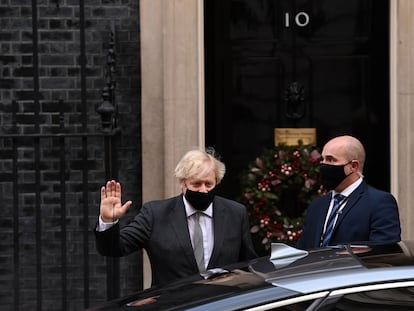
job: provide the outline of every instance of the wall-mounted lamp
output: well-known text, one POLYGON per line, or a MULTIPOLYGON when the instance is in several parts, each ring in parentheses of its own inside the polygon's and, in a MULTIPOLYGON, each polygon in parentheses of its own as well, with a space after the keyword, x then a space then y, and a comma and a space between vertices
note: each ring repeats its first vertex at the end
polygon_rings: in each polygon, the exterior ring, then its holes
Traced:
POLYGON ((113 128, 113 117, 115 112, 115 108, 111 102, 110 101, 110 93, 108 87, 104 87, 102 94, 103 102, 98 106, 97 106, 96 110, 100 115, 101 116, 102 128, 104 132, 110 132, 113 128))

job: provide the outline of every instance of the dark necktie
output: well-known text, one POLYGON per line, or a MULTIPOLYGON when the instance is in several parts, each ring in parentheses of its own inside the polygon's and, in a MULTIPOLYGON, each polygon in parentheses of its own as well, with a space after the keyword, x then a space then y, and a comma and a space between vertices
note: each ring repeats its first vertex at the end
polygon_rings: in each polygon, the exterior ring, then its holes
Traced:
POLYGON ((193 240, 194 246, 193 244, 195 259, 196 257, 197 264, 200 272, 205 271, 204 256, 203 238, 203 234, 202 229, 199 222, 200 212, 198 212, 194 214, 194 233, 193 240))
POLYGON ((336 194, 334 197, 334 203, 326 225, 326 229, 322 240, 321 246, 324 247, 328 245, 332 236, 333 231, 334 227, 335 221, 336 220, 341 201, 346 197, 340 194, 336 194))

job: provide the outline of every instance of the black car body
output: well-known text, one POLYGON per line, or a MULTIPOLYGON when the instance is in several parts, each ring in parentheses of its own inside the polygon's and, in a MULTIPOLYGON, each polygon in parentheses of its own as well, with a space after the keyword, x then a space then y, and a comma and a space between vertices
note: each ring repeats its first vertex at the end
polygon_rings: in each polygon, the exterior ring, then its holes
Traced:
POLYGON ((306 251, 301 251, 283 244, 274 244, 271 256, 256 259, 208 271, 202 279, 199 275, 183 279, 162 288, 153 288, 119 299, 107 303, 89 310, 224 310, 378 310, 414 310, 414 242, 404 241, 399 243, 383 244, 363 243, 343 245, 306 251))

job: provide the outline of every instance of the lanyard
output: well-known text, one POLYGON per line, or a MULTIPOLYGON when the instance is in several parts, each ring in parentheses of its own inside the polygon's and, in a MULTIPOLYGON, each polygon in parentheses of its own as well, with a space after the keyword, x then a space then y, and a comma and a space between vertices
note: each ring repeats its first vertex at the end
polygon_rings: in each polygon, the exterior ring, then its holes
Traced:
MULTIPOLYGON (((332 209, 328 217, 325 219, 324 230, 322 237, 325 235, 326 231, 327 224, 328 224, 330 219, 332 218, 336 226, 336 224, 337 218, 339 214, 341 214, 343 209, 349 198, 349 195, 342 199, 342 200, 339 204, 338 208, 336 212, 332 214, 332 209), (334 219, 335 217, 335 221, 334 219)), ((333 208, 334 203, 333 205, 332 203, 332 208, 333 208)))

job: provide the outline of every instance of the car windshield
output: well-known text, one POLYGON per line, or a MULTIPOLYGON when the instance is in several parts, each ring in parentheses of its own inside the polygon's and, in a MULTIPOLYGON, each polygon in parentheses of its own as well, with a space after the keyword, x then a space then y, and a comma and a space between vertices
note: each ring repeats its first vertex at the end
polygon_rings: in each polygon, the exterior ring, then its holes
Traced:
MULTIPOLYGON (((356 258, 345 248, 341 247, 340 249, 332 248, 321 249, 307 252, 307 256, 293 256, 294 259, 285 266, 281 266, 279 261, 275 255, 276 259, 265 261, 258 261, 250 266, 251 271, 252 271, 266 279, 274 279, 286 277, 292 277, 298 275, 315 274, 321 272, 325 272, 342 269, 356 268, 361 267, 360 261, 356 258)), ((287 261, 285 256, 282 261, 287 261)))
POLYGON ((361 243, 357 244, 341 245, 327 248, 310 250, 306 252, 306 255, 300 255, 302 251, 291 248, 291 261, 287 260, 290 254, 286 255, 286 250, 283 254, 282 261, 278 260, 277 254, 271 255, 270 260, 266 261, 259 261, 251 264, 250 270, 266 279, 271 279, 273 281, 279 278, 289 277, 290 278, 299 275, 303 276, 307 274, 316 274, 324 272, 337 271, 345 269, 367 268, 369 269, 390 266, 399 266, 414 265, 413 255, 414 251, 414 243, 400 242, 399 243, 385 244, 361 243), (281 266, 280 262, 287 262, 287 264, 281 266))

